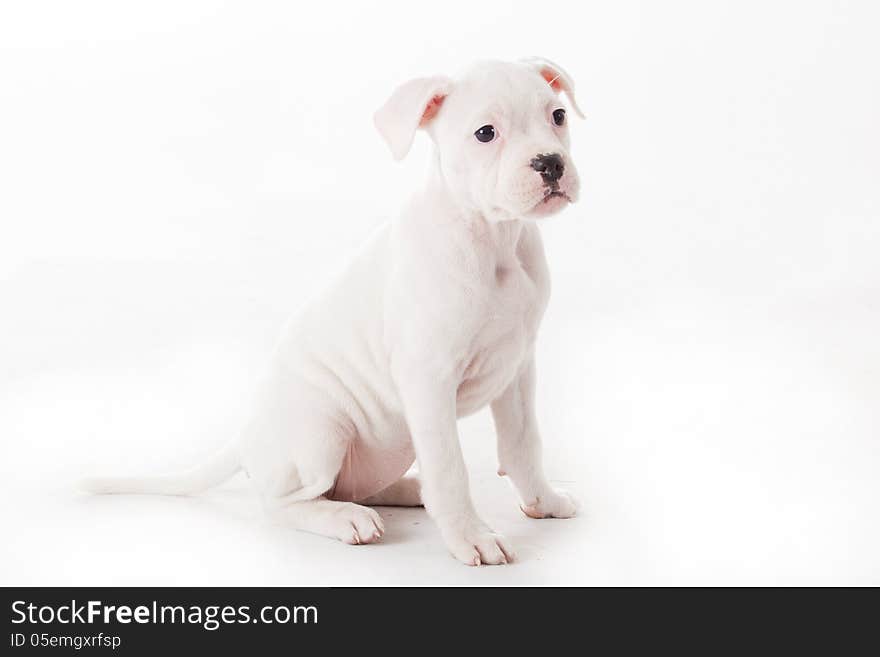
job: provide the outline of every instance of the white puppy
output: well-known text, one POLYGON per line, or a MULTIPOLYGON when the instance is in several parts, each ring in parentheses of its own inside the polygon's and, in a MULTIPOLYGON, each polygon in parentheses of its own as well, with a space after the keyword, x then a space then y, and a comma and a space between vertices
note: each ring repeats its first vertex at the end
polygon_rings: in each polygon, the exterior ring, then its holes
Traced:
POLYGON ((519 495, 523 512, 533 518, 574 516, 577 507, 569 495, 551 487, 544 475, 534 406, 535 388, 534 341, 549 295, 548 271, 536 221, 556 212, 577 199, 580 181, 569 153, 568 120, 557 94, 564 91, 578 115, 572 80, 560 67, 542 58, 513 63, 481 62, 456 80, 443 77, 420 78, 402 85, 376 114, 375 123, 397 160, 405 156, 419 127, 425 129, 436 145, 429 176, 396 219, 379 229, 339 279, 293 320, 283 337, 243 437, 206 464, 184 473, 160 477, 92 479, 84 483, 93 492, 192 493, 217 484, 244 468, 272 510, 295 527, 356 544, 375 541, 384 533, 381 517, 368 505, 425 505, 454 557, 469 565, 506 563, 514 557, 509 543, 479 518, 472 501, 455 421, 490 404, 497 430, 500 474, 508 476, 519 495), (418 479, 403 476, 417 459, 418 479))

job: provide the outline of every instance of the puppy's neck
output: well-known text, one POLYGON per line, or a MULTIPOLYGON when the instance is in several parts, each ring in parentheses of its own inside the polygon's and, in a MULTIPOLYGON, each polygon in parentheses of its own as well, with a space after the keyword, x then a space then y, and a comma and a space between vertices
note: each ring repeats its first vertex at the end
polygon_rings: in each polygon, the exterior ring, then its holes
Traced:
POLYGON ((445 224, 455 232, 461 232, 474 247, 482 251, 493 251, 500 262, 514 258, 525 220, 514 217, 499 209, 497 213, 490 218, 482 211, 461 202, 454 194, 444 177, 439 164, 439 159, 436 153, 429 168, 426 181, 420 195, 431 221, 445 224))

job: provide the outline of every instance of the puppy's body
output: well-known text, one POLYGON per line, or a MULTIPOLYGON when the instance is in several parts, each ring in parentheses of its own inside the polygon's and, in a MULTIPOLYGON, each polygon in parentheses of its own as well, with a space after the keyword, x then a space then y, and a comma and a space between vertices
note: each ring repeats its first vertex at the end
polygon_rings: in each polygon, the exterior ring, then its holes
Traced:
POLYGON ((243 467, 272 510, 297 527, 355 543, 370 542, 382 535, 382 521, 373 510, 356 502, 416 504, 423 500, 454 555, 468 564, 505 562, 513 557, 511 547, 480 520, 471 503, 455 420, 491 404, 498 433, 500 466, 518 490, 526 515, 568 517, 576 511, 570 497, 550 487, 543 475, 534 409, 534 341, 549 295, 549 276, 535 219, 555 211, 577 197, 577 177, 567 157, 567 134, 545 122, 558 105, 554 85, 564 74, 544 60, 535 64, 484 64, 453 85, 447 78, 428 78, 404 85, 377 116, 377 124, 397 156, 405 153, 417 124, 427 128, 438 147, 425 186, 415 193, 397 218, 377 231, 342 275, 300 313, 287 327, 257 398, 256 409, 240 440, 207 465, 183 476, 144 480, 93 480, 90 488, 102 491, 186 492, 216 483, 243 467), (473 125, 491 127, 495 144, 472 142, 473 125), (403 476, 418 457, 420 484, 403 476), (547 152, 559 163, 555 176, 534 161, 549 162, 547 152))
POLYGON ((401 477, 416 460, 404 405, 395 377, 426 374, 447 376, 455 384, 457 417, 482 409, 505 390, 530 356, 539 321, 548 297, 548 281, 540 237, 534 225, 512 222, 490 225, 479 217, 450 217, 436 212, 437 197, 425 192, 396 220, 378 230, 344 274, 291 324, 279 347, 260 401, 260 409, 242 444, 242 465, 270 496, 289 495, 288 501, 307 499, 318 489, 332 499, 359 501, 377 493, 401 477), (319 426, 291 437, 291 427, 318 422, 319 426), (327 467, 315 467, 315 456, 324 453, 327 467))

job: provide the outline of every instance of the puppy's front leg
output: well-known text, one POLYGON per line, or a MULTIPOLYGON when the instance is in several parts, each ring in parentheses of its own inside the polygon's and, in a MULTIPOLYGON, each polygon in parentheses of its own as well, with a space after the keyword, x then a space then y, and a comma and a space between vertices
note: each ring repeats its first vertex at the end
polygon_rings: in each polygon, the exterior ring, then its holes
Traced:
POLYGON ((521 508, 525 514, 533 518, 545 518, 549 517, 566 518, 576 515, 577 505, 571 495, 566 492, 552 488, 548 482, 543 470, 541 444, 535 413, 535 360, 531 358, 511 384, 491 406, 498 438, 499 474, 508 475, 522 501, 521 508))
POLYGON ((438 526, 448 548, 457 559, 469 565, 500 564, 513 560, 514 554, 504 537, 492 531, 477 515, 470 495, 468 477, 460 446, 456 423, 456 390, 453 384, 440 381, 416 380, 407 377, 407 381, 400 386, 401 393, 419 467, 422 497, 425 507, 438 526))

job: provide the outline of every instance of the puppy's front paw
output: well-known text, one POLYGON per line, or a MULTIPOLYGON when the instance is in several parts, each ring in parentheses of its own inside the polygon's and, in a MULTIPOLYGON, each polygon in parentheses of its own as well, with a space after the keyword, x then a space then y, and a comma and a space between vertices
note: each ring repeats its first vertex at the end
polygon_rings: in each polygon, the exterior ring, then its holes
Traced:
POLYGON ((528 516, 535 519, 552 518, 568 518, 576 516, 579 506, 573 496, 564 490, 548 489, 536 497, 534 503, 521 505, 521 510, 528 516))
POLYGON ((442 532, 448 548, 458 560, 468 565, 477 566, 482 564, 493 565, 511 563, 515 558, 515 553, 506 538, 480 523, 468 523, 464 527, 453 529, 446 529, 442 532))

